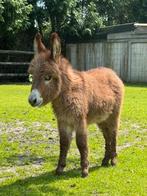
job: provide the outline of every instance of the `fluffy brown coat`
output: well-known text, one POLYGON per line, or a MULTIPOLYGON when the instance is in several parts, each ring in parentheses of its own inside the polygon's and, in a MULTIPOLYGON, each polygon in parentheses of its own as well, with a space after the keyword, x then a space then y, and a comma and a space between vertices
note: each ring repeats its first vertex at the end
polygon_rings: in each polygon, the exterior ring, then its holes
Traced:
POLYGON ((40 99, 31 95, 30 94, 29 101, 32 106, 44 105, 51 101, 57 119, 60 138, 60 153, 58 165, 56 171, 57 174, 61 174, 66 164, 66 157, 70 145, 72 133, 74 130, 76 133, 76 142, 80 153, 81 159, 82 176, 84 177, 88 175, 88 157, 87 134, 87 125, 91 123, 96 123, 101 130, 105 139, 105 155, 101 165, 105 166, 109 164, 109 160, 111 160, 111 165, 116 165, 116 144, 117 132, 119 124, 120 113, 123 97, 124 85, 117 75, 110 69, 102 67, 83 72, 77 71, 72 68, 68 60, 61 56, 61 46, 60 39, 56 33, 51 34, 51 50, 46 49, 41 40, 41 36, 37 34, 35 38, 35 46, 36 52, 35 56, 31 62, 29 69, 29 73, 33 75, 32 91, 36 88, 40 95, 40 99))

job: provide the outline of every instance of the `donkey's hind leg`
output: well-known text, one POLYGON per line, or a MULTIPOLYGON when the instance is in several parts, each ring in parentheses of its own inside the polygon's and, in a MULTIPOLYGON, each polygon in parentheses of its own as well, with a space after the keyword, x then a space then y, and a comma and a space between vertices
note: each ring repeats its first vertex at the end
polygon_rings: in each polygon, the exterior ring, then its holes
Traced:
POLYGON ((105 155, 102 161, 102 166, 108 166, 109 164, 109 160, 111 160, 111 164, 112 166, 116 165, 116 159, 117 155, 116 150, 117 136, 118 126, 119 120, 117 116, 113 116, 113 115, 108 118, 110 119, 108 119, 104 122, 98 125, 101 129, 105 140, 105 155))
POLYGON ((56 174, 59 175, 62 173, 66 165, 66 159, 67 155, 70 145, 72 137, 72 130, 69 128, 71 127, 65 126, 65 123, 58 123, 59 132, 60 140, 60 152, 58 164, 56 171, 56 174))

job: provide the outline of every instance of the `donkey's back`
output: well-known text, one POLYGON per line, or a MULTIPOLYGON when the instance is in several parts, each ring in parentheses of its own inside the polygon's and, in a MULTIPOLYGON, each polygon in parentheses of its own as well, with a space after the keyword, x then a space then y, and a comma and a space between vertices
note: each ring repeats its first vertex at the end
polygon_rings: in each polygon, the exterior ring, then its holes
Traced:
POLYGON ((123 96, 123 92, 124 86, 122 82, 116 74, 115 72, 108 68, 101 67, 99 68, 93 69, 88 71, 80 72, 76 72, 76 76, 71 85, 75 86, 75 90, 73 90, 69 96, 69 99, 73 99, 76 93, 76 100, 78 100, 77 103, 80 103, 80 106, 75 102, 76 107, 83 107, 80 111, 84 113, 84 111, 87 118, 87 123, 99 123, 104 121, 110 116, 114 115, 119 114, 123 96))

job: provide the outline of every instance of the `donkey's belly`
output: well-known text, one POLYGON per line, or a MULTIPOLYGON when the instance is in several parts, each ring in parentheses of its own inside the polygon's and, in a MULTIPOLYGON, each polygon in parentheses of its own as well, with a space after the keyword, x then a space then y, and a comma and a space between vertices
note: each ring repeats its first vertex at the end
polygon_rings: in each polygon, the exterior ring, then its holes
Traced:
POLYGON ((99 113, 91 114, 92 113, 88 114, 87 119, 87 123, 89 124, 96 123, 100 123, 104 121, 109 117, 110 113, 98 114, 99 113))

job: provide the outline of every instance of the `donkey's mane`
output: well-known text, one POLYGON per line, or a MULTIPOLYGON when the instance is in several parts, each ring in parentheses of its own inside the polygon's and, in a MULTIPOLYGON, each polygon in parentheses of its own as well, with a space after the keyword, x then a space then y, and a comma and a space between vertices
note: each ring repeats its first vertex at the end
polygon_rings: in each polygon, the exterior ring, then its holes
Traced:
POLYGON ((80 82, 82 84, 84 80, 83 74, 84 72, 85 71, 81 72, 83 71, 79 71, 73 68, 70 62, 65 57, 61 56, 61 63, 59 67, 60 70, 62 74, 62 80, 64 83, 64 87, 68 88, 70 85, 70 87, 74 85, 75 88, 76 84, 79 86, 80 82))

